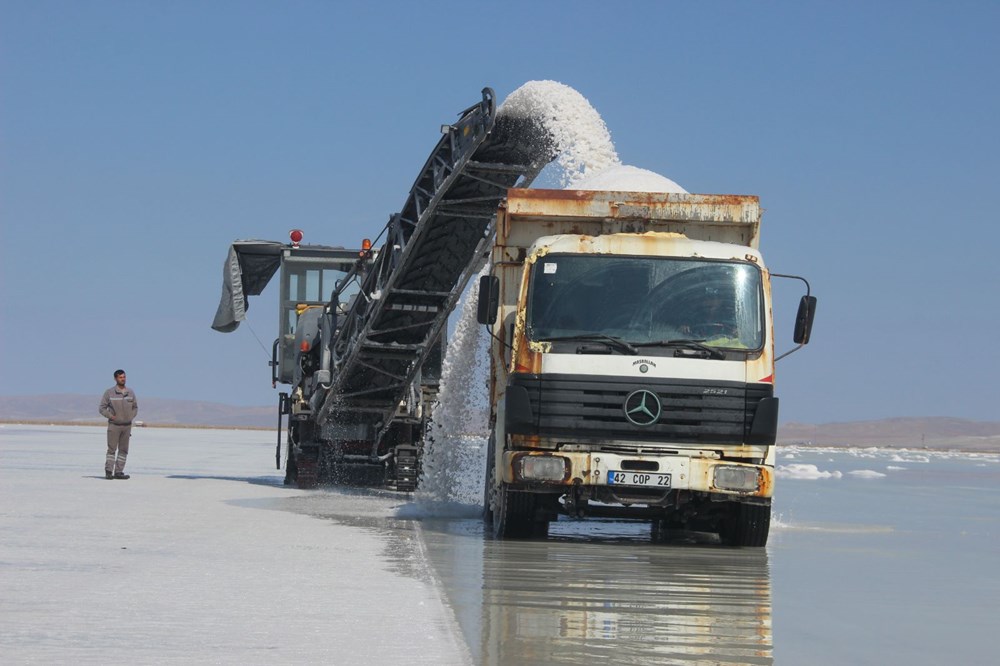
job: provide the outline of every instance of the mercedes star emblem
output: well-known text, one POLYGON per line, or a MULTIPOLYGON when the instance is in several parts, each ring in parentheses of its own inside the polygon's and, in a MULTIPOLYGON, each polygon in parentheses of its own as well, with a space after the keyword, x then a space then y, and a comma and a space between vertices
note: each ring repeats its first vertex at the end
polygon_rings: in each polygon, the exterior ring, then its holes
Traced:
POLYGON ((658 421, 661 415, 661 402, 656 393, 645 389, 640 389, 629 394, 626 398, 623 406, 627 420, 635 425, 644 427, 652 425, 658 421))

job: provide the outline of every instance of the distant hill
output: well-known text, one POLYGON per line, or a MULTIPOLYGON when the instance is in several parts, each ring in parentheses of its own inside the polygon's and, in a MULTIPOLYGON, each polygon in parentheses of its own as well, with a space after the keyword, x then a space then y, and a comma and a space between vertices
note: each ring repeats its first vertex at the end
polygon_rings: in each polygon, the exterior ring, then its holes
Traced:
POLYGON ((779 442, 788 444, 799 443, 820 446, 870 446, 966 450, 1000 452, 1000 422, 985 422, 946 417, 927 417, 923 418, 894 418, 878 420, 819 424, 788 423, 779 427, 779 442))
MULTIPOLYGON (((138 418, 148 425, 172 425, 242 427, 277 427, 277 399, 274 405, 265 407, 244 407, 216 403, 143 397, 140 393, 139 398, 140 411, 138 418)), ((6 421, 104 423, 103 419, 97 412, 100 395, 53 394, 38 396, 0 396, 0 420, 6 421)))
MULTIPOLYGON (((817 424, 788 423, 779 427, 779 444, 802 444, 820 446, 870 446, 967 450, 1000 452, 1000 422, 984 422, 945 417, 895 418, 879 420, 817 424)), ((149 426, 177 426, 277 428, 277 406, 243 407, 217 403, 140 397, 140 419, 149 426)), ((0 396, 0 421, 88 423, 104 423, 97 413, 99 396, 70 394, 52 394, 40 396, 0 396)))

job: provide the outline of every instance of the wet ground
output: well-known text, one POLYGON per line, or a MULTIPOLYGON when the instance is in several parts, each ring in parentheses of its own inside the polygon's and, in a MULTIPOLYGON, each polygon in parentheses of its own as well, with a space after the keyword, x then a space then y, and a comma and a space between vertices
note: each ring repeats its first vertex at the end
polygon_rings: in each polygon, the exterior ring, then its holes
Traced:
POLYGON ((412 503, 392 493, 339 489, 287 500, 284 509, 373 529, 384 536, 386 556, 410 575, 435 578, 453 611, 476 664, 695 663, 771 664, 992 663, 996 600, 1000 598, 1000 578, 994 573, 1000 550, 1000 464, 997 457, 895 452, 793 450, 787 464, 812 466, 815 478, 780 478, 770 543, 766 549, 727 549, 705 535, 681 535, 666 542, 653 541, 648 524, 568 521, 554 524, 548 540, 500 541, 485 538, 473 508, 460 512, 412 503))
MULTIPOLYGON (((477 506, 438 503, 390 491, 337 487, 305 492, 282 486, 280 472, 259 476, 262 461, 274 460, 269 433, 151 429, 135 433, 132 481, 109 483, 103 479, 103 431, 97 428, 0 427, 4 497, 0 512, 0 653, 18 663, 301 663, 310 656, 336 654, 340 663, 612 664, 995 664, 996 607, 1000 594, 1000 456, 866 449, 780 449, 771 537, 766 549, 727 549, 704 535, 683 535, 658 543, 642 523, 558 521, 545 541, 497 541, 483 537, 477 506), (125 608, 112 635, 107 635, 104 607, 125 608)), ((452 465, 451 488, 465 484, 472 495, 479 481, 458 462, 452 465)), ((467 466, 481 469, 481 456, 470 456, 467 466)))
POLYGON ((541 541, 498 541, 482 539, 479 526, 460 522, 425 522, 422 533, 430 558, 443 582, 473 656, 482 664, 591 664, 596 663, 637 664, 710 661, 753 664, 772 664, 771 594, 767 554, 762 550, 740 551, 692 542, 672 545, 651 542, 648 525, 620 523, 589 525, 574 523, 556 525, 549 539, 541 541))

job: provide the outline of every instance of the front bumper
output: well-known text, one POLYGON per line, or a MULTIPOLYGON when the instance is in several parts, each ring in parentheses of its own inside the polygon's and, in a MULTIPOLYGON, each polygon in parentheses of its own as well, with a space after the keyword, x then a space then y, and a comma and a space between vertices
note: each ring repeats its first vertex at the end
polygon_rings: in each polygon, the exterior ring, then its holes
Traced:
POLYGON ((683 490, 749 497, 771 498, 773 493, 773 468, 768 466, 706 458, 674 455, 624 455, 612 453, 521 451, 505 451, 502 455, 503 482, 517 486, 549 487, 556 491, 560 486, 588 486, 649 487, 674 490, 683 490), (554 473, 562 460, 561 474, 554 473), (537 458, 548 458, 544 462, 537 458))

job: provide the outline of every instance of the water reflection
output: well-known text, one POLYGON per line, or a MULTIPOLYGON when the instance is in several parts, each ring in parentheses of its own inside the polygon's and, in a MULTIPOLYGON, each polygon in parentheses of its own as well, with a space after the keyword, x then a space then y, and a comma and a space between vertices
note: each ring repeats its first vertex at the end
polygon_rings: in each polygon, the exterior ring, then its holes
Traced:
POLYGON ((553 523, 549 539, 533 541, 498 541, 483 537, 481 521, 467 517, 441 518, 441 511, 427 511, 381 492, 338 489, 330 493, 314 493, 281 500, 281 508, 370 530, 384 542, 383 557, 397 573, 441 585, 459 623, 474 663, 489 665, 514 664, 592 664, 598 661, 619 664, 685 664, 698 663, 771 664, 773 660, 771 580, 766 550, 719 547, 714 536, 690 534, 652 535, 648 524, 607 521, 560 521, 553 523))
POLYGON ((581 529, 578 522, 554 525, 552 537, 543 541, 496 541, 484 539, 473 521, 424 523, 424 540, 478 664, 591 664, 596 660, 620 664, 677 663, 772 664, 771 585, 765 550, 739 550, 707 545, 691 535, 661 543, 652 541, 648 526, 619 523, 581 529), (479 576, 468 564, 479 562, 479 576))

